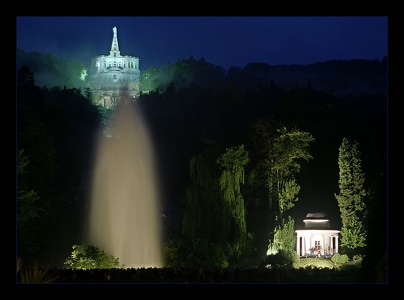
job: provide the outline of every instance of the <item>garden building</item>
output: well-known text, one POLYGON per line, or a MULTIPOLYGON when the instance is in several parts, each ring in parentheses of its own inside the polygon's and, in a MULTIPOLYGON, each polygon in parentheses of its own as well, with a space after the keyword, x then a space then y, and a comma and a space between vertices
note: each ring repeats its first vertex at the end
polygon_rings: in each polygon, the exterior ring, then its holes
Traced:
POLYGON ((297 254, 301 257, 306 256, 329 257, 338 252, 338 239, 340 230, 330 228, 330 221, 324 213, 319 212, 317 213, 308 213, 303 221, 304 223, 304 229, 295 230, 297 240, 296 247, 297 254))

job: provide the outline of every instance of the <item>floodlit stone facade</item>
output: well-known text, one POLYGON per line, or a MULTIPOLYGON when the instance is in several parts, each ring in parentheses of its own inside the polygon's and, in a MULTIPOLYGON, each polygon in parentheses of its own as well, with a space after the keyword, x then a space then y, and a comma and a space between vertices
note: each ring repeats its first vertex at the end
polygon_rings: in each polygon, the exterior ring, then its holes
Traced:
POLYGON ((113 26, 113 36, 111 48, 109 55, 103 55, 96 57, 91 60, 91 66, 89 72, 89 87, 93 94, 96 103, 110 109, 115 108, 119 100, 122 93, 127 93, 134 101, 139 93, 139 79, 140 75, 139 64, 139 58, 131 56, 122 56, 119 49, 117 33, 117 28, 113 26))

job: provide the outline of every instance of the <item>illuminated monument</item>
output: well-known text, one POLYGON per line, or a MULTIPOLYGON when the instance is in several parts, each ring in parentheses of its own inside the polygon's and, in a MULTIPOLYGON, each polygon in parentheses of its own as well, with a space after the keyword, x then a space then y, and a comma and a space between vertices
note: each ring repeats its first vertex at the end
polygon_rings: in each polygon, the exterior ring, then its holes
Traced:
POLYGON ((94 96, 96 103, 102 105, 107 108, 115 108, 118 101, 120 92, 125 91, 134 99, 139 95, 139 78, 140 74, 139 65, 139 58, 131 56, 121 56, 119 48, 117 34, 117 28, 113 27, 113 36, 111 48, 109 56, 103 55, 96 57, 91 60, 91 66, 89 72, 89 86, 94 96))

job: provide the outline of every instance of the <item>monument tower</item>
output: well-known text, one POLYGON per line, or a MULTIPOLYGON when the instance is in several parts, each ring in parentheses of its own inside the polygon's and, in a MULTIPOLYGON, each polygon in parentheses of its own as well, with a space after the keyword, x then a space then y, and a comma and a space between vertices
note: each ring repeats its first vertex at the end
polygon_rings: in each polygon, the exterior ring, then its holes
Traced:
POLYGON ((123 92, 127 93, 135 100, 139 93, 139 78, 140 74, 139 65, 139 58, 131 56, 122 56, 119 49, 117 32, 117 28, 113 26, 113 36, 111 48, 109 55, 103 55, 96 57, 91 60, 91 64, 89 72, 89 87, 93 94, 96 103, 111 109, 115 108, 119 100, 119 95, 123 92))

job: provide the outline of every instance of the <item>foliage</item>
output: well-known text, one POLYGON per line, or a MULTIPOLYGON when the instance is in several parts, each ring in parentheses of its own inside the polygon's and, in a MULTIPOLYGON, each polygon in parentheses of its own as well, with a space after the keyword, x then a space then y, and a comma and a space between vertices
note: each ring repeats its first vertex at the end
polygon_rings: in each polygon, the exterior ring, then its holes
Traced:
POLYGON ((154 91, 152 90, 157 90, 159 86, 159 79, 158 81, 160 71, 158 68, 154 67, 150 67, 149 69, 143 70, 139 79, 139 85, 140 91, 145 92, 154 91))
POLYGON ((218 230, 220 226, 222 210, 222 204, 219 198, 219 190, 217 182, 217 178, 211 166, 207 160, 201 156, 193 156, 190 161, 190 176, 192 181, 186 192, 186 209, 184 212, 182 232, 186 238, 208 238, 212 241, 220 242, 223 238, 224 234, 222 230, 218 230), (205 213, 210 210, 209 214, 205 213))
POLYGON ((282 178, 288 177, 293 174, 300 172, 301 165, 298 161, 302 159, 307 161, 313 158, 309 152, 310 143, 314 142, 315 140, 310 133, 301 131, 295 128, 289 129, 284 126, 277 130, 278 135, 274 141, 274 154, 275 158, 274 163, 271 167, 273 173, 282 178))
POLYGON ((35 85, 35 80, 33 72, 31 72, 30 68, 26 65, 25 64, 21 66, 21 67, 17 72, 17 85, 20 87, 24 86, 27 87, 34 87, 35 85))
POLYGON ((109 255, 103 250, 95 246, 91 245, 77 245, 77 244, 72 246, 73 250, 70 257, 67 258, 64 263, 68 268, 75 269, 87 270, 92 269, 101 269, 120 268, 125 267, 119 263, 119 258, 109 255))
POLYGON ((28 157, 24 155, 24 149, 18 149, 18 160, 17 171, 19 186, 17 198, 18 205, 17 208, 17 219, 21 229, 26 228, 31 224, 31 226, 35 219, 39 218, 40 214, 43 210, 35 204, 40 198, 34 190, 28 191, 26 190, 27 186, 26 179, 25 181, 24 177, 29 161, 28 157))
POLYGON ((277 210, 279 215, 276 217, 281 219, 283 213, 294 206, 294 202, 298 201, 297 194, 300 189, 294 178, 294 174, 300 172, 300 161, 303 160, 307 161, 312 159, 309 149, 310 144, 315 141, 311 134, 300 130, 296 128, 287 128, 280 123, 272 120, 268 121, 261 120, 255 123, 255 130, 259 143, 259 151, 263 156, 261 162, 261 170, 266 179, 266 185, 268 189, 269 207, 272 211, 274 203, 278 204, 277 210))
POLYGON ((164 247, 166 258, 165 264, 167 267, 178 268, 180 267, 185 268, 226 268, 229 266, 228 257, 229 255, 225 248, 206 239, 194 238, 196 239, 188 239, 168 240, 164 247))
MULTIPOLYGON (((18 138, 17 169, 17 227, 18 247, 19 255, 25 258, 27 262, 39 254, 41 230, 48 225, 45 224, 51 210, 52 188, 55 166, 55 148, 53 139, 45 125, 34 111, 26 106, 21 104, 18 108, 20 118, 18 122, 18 138)), ((41 235, 44 239, 46 235, 41 235)), ((26 86, 23 87, 30 89, 26 86)))
POLYGON ((295 203, 300 199, 297 196, 300 190, 300 185, 298 185, 295 179, 285 181, 283 186, 279 192, 279 208, 282 215, 285 211, 286 211, 294 207, 295 203))
POLYGON ((60 278, 56 275, 52 275, 50 272, 49 265, 42 269, 36 261, 33 265, 23 267, 23 262, 21 257, 17 257, 17 277, 18 283, 52 283, 58 280, 60 278))
POLYGON ((163 93, 170 87, 174 86, 178 88, 186 88, 195 85, 201 86, 206 88, 209 87, 223 84, 225 77, 225 72, 223 68, 219 66, 216 66, 206 62, 204 57, 197 61, 192 56, 187 59, 179 59, 175 64, 167 63, 160 69, 156 67, 152 67, 143 71, 142 72, 140 78, 140 91, 145 92, 158 91, 159 93, 163 93))
POLYGON ((61 58, 53 54, 43 54, 36 52, 27 53, 17 48, 17 69, 19 69, 25 65, 35 73, 36 81, 38 86, 52 87, 57 86, 71 88, 85 88, 87 84, 86 78, 87 76, 87 68, 83 63, 73 60, 61 58))
POLYGON ((353 261, 360 262, 363 260, 363 255, 359 254, 355 255, 354 255, 352 259, 353 261))
POLYGON ((359 249, 366 246, 366 231, 363 222, 358 219, 360 218, 356 215, 352 215, 351 217, 344 222, 340 232, 341 236, 341 247, 345 247, 349 250, 350 249, 359 249))
POLYGON ((348 263, 338 266, 337 269, 343 274, 352 274, 349 276, 353 277, 353 280, 357 280, 358 281, 361 275, 360 275, 359 271, 361 271, 361 266, 360 264, 350 263, 348 261, 348 263))
POLYGON ((231 244, 235 251, 237 257, 241 254, 246 241, 247 233, 245 218, 245 206, 243 198, 240 191, 240 185, 244 183, 244 168, 249 162, 248 152, 244 149, 244 145, 238 146, 226 149, 226 152, 216 161, 222 168, 222 173, 219 180, 219 183, 224 203, 224 209, 226 213, 223 217, 222 224, 227 232, 227 241, 231 244))
POLYGON ((364 187, 363 187, 365 179, 362 171, 360 153, 358 149, 358 143, 355 141, 352 145, 345 136, 339 149, 339 155, 338 159, 339 169, 339 184, 340 194, 335 194, 341 214, 342 227, 341 230, 341 247, 353 250, 366 246, 367 232, 364 224, 367 213, 366 207, 364 201, 366 194, 364 187))
POLYGON ((17 156, 18 169, 17 178, 17 243, 18 255, 23 256, 26 263, 51 259, 54 264, 60 265, 65 258, 60 255, 66 247, 72 244, 81 230, 81 206, 85 192, 81 183, 86 182, 88 171, 92 161, 94 140, 101 121, 101 117, 97 108, 82 94, 81 90, 74 88, 70 89, 57 87, 50 88, 34 86, 36 80, 28 66, 18 70, 17 80, 17 137, 18 141, 17 156), (58 235, 63 235, 64 239, 58 240, 53 238, 58 235))
POLYGON ((325 269, 334 269, 336 268, 334 263, 329 259, 321 258, 300 258, 294 263, 293 267, 296 269, 306 269, 310 268, 325 269))
POLYGON ((291 251, 282 249, 281 249, 276 252, 278 253, 268 255, 261 264, 262 265, 268 268, 279 267, 286 267, 291 268, 299 259, 298 255, 297 255, 296 251, 292 250, 291 251))
POLYGON ((168 239, 164 245, 164 266, 169 268, 173 268, 178 267, 181 265, 180 249, 180 241, 178 240, 168 239))
POLYGON ((335 253, 331 258, 331 261, 335 264, 339 266, 348 262, 349 260, 349 259, 348 255, 344 254, 335 253))
POLYGON ((246 227, 245 216, 245 206, 240 187, 244 182, 244 166, 249 162, 248 153, 244 148, 244 144, 236 147, 228 148, 216 161, 222 170, 217 170, 217 166, 200 155, 192 157, 190 163, 190 176, 192 181, 186 192, 186 208, 184 214, 182 232, 185 239, 178 243, 167 243, 166 253, 170 263, 174 262, 190 266, 226 266, 232 263, 236 264, 246 258, 242 254, 251 247, 246 227), (182 263, 177 258, 178 253, 182 253, 187 256, 182 263))
POLYGON ((288 128, 280 122, 271 119, 269 120, 260 120, 255 123, 254 127, 258 142, 259 152, 262 156, 259 165, 259 171, 266 180, 266 186, 268 190, 270 225, 274 224, 273 238, 269 240, 267 254, 276 254, 279 249, 283 249, 290 250, 294 249, 295 242, 290 242, 290 236, 294 235, 294 226, 287 228, 289 222, 284 222, 284 214, 295 205, 299 198, 297 196, 300 191, 300 185, 298 185, 294 177, 296 173, 300 172, 300 161, 304 160, 307 161, 313 158, 309 151, 310 144, 315 141, 311 134, 300 130, 295 127, 288 128), (281 226, 275 225, 280 223, 281 226))
POLYGON ((295 231, 295 223, 294 219, 289 215, 287 219, 282 220, 282 224, 275 227, 274 232, 274 236, 273 241, 269 240, 268 250, 267 251, 267 255, 274 255, 281 250, 290 252, 295 250, 296 242, 295 234, 294 229, 295 231))

